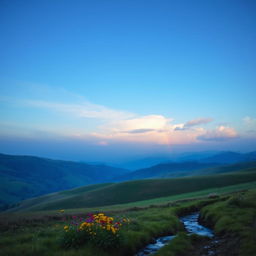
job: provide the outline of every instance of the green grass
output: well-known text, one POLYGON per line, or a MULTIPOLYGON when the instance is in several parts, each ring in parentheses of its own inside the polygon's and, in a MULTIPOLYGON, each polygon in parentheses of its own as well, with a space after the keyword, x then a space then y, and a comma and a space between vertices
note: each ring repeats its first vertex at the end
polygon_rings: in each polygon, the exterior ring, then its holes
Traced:
POLYGON ((62 191, 49 194, 23 201, 20 207, 18 205, 17 210, 21 208, 22 209, 27 209, 31 207, 33 207, 33 205, 41 205, 48 204, 52 202, 54 202, 65 199, 66 200, 70 198, 71 199, 75 196, 79 194, 85 193, 91 191, 101 188, 106 187, 104 186, 108 186, 112 183, 102 183, 104 184, 100 184, 90 185, 82 187, 69 190, 62 191))
MULTIPOLYGON (((65 213, 60 217, 60 213, 52 212, 40 212, 14 213, 21 218, 16 220, 16 226, 13 226, 11 214, 5 214, 5 221, 9 223, 6 230, 1 232, 0 241, 0 256, 15 256, 21 255, 28 256, 32 255, 43 256, 75 256, 79 255, 92 256, 127 256, 132 255, 147 244, 151 242, 152 238, 169 234, 174 234, 178 233, 178 236, 158 252, 156 256, 177 256, 182 255, 192 256, 197 249, 197 238, 179 232, 184 231, 182 226, 177 216, 193 211, 197 209, 201 209, 205 222, 213 226, 217 234, 228 234, 231 240, 235 237, 241 238, 241 250, 239 256, 252 256, 256 251, 255 244, 255 227, 252 226, 256 219, 256 188, 248 191, 242 191, 224 195, 214 199, 205 198, 196 200, 178 201, 171 206, 165 205, 158 205, 157 207, 137 208, 113 210, 110 206, 108 215, 118 218, 119 217, 129 217, 132 223, 122 231, 123 237, 120 248, 113 250, 103 250, 92 245, 88 244, 77 249, 65 249, 61 247, 60 242, 61 235, 63 234, 63 226, 70 221, 71 213, 77 212, 77 214, 81 215, 85 214, 85 211, 75 210, 65 213), (36 217, 36 221, 32 220, 36 217)), ((251 186, 253 184, 245 184, 227 187, 222 191, 229 192, 238 188, 243 188, 251 186)), ((100 212, 97 208, 92 212, 100 212)))
POLYGON ((185 255, 189 255, 188 252, 190 252, 194 249, 189 236, 185 233, 178 233, 178 235, 167 245, 161 248, 155 255, 156 256, 168 256, 185 255))
POLYGON ((64 255, 70 256, 75 255, 97 255, 101 256, 120 255, 133 255, 137 250, 150 242, 153 237, 160 236, 171 233, 175 234, 178 230, 182 230, 182 226, 176 216, 171 212, 169 208, 162 208, 160 212, 157 208, 150 208, 140 211, 134 211, 123 213, 115 214, 115 216, 123 217, 124 216, 130 218, 131 222, 127 228, 123 232, 123 238, 121 248, 111 251, 106 251, 87 245, 76 250, 74 249, 65 249, 60 246, 60 237, 63 232, 63 227, 67 221, 49 221, 45 223, 38 223, 35 225, 24 224, 14 231, 11 229, 3 232, 0 241, 1 250, 0 252, 0 256, 31 255, 43 256, 64 255))
POLYGON ((206 190, 256 181, 256 170, 248 172, 242 172, 209 176, 204 176, 170 179, 154 179, 134 181, 112 184, 103 184, 103 187, 97 187, 92 190, 86 190, 86 187, 75 189, 66 192, 56 193, 42 197, 24 201, 15 210, 31 211, 50 210, 64 209, 85 208, 100 207, 110 205, 133 203, 137 201, 152 200, 157 198, 175 196, 178 198, 179 195, 190 193, 202 190, 206 190))
POLYGON ((256 254, 256 238, 255 234, 256 228, 256 189, 247 192, 241 193, 237 193, 227 200, 221 202, 217 202, 213 204, 207 206, 202 209, 202 216, 204 221, 209 224, 212 225, 216 233, 220 235, 224 234, 234 239, 236 239, 240 246, 240 251, 239 255, 244 256, 250 256, 256 254))

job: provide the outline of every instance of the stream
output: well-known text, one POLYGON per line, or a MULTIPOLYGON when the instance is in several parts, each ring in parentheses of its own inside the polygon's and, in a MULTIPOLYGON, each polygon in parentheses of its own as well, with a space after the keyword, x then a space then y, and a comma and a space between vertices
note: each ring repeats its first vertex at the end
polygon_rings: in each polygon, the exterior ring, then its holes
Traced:
MULTIPOLYGON (((212 230, 203 226, 198 223, 199 213, 200 212, 196 212, 182 217, 180 217, 180 221, 184 224, 186 231, 190 234, 195 234, 203 236, 207 236, 213 239, 214 235, 214 234, 212 230)), ((155 239, 155 242, 148 245, 137 253, 135 256, 147 256, 152 255, 158 251, 161 248, 171 241, 176 235, 172 235, 170 236, 165 236, 155 239)))

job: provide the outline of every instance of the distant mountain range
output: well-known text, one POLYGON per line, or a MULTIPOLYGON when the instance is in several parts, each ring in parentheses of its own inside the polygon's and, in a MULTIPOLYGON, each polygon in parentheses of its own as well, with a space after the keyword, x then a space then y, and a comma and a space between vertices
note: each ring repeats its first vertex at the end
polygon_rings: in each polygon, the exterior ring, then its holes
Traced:
POLYGON ((196 162, 168 163, 156 165, 149 168, 140 169, 120 176, 113 179, 119 182, 123 181, 136 180, 146 179, 165 178, 172 178, 190 176, 210 175, 215 174, 234 172, 244 169, 256 168, 256 161, 252 162, 242 162, 234 164, 202 163, 196 162))
POLYGON ((175 154, 171 156, 163 155, 165 156, 150 157, 139 159, 132 161, 126 162, 118 165, 126 169, 135 170, 147 168, 160 164, 164 163, 173 162, 191 162, 210 163, 229 164, 248 161, 256 161, 256 151, 248 153, 226 152, 227 151, 222 152, 218 151, 202 151, 204 152, 189 153, 175 154))
POLYGON ((0 154, 0 207, 4 208, 8 205, 28 198, 35 197, 45 194, 69 189, 92 184, 144 179, 161 178, 179 177, 231 172, 241 169, 256 168, 256 152, 245 154, 230 152, 224 152, 215 155, 203 154, 206 158, 200 158, 198 154, 195 155, 196 161, 193 159, 193 155, 182 156, 184 161, 167 162, 134 171, 130 171, 125 169, 112 167, 105 165, 89 164, 78 162, 55 160, 31 156, 17 156, 0 154), (229 164, 239 162, 239 164, 229 164))
POLYGON ((256 161, 256 151, 248 153, 245 153, 245 154, 233 152, 223 152, 206 158, 200 159, 200 162, 205 163, 213 163, 213 162, 217 163, 228 164, 242 162, 256 161))

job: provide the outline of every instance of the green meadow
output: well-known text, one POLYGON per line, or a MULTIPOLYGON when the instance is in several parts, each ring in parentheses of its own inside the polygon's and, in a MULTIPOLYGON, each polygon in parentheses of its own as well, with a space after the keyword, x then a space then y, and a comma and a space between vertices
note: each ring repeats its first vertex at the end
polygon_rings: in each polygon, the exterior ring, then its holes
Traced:
MULTIPOLYGON (((242 172, 218 175, 171 179, 134 181, 115 184, 98 184, 52 194, 24 201, 14 210, 0 213, 1 234, 0 241, 0 255, 7 256, 25 255, 50 256, 98 256, 110 256, 133 255, 146 245, 152 242, 154 238, 166 235, 177 235, 172 241, 157 252, 157 256, 174 256, 183 255, 187 256, 200 255, 201 250, 209 241, 205 238, 194 235, 188 236, 178 217, 194 211, 201 211, 201 221, 214 230, 218 236, 225 240, 225 246, 220 246, 220 250, 233 250, 231 255, 252 256, 256 251, 255 245, 256 193, 256 170, 248 170, 242 172), (101 241, 94 242, 89 239, 82 242, 71 233, 66 233, 64 227, 70 224, 73 218, 84 218, 88 213, 97 214, 102 212, 116 220, 125 218, 130 220, 118 230, 118 241, 115 246, 107 248, 101 246, 101 241), (116 193, 123 185, 123 190, 119 192, 112 204, 104 204, 100 196, 103 191, 108 194, 103 198, 108 198, 110 193, 116 193), (84 200, 88 198, 88 194, 95 197, 93 202, 99 201, 97 206, 93 203, 87 205, 75 200, 84 198, 84 200), (135 196, 132 191, 139 187, 146 196, 135 196), (158 196, 153 197, 152 191, 146 192, 147 185, 151 188, 155 187, 154 193, 158 196), (120 201, 125 192, 129 194, 126 198, 120 201), (56 209, 51 209, 56 202, 56 209), (73 246, 65 246, 70 243, 73 246), (69 238, 67 234, 73 235, 69 238), (68 203, 73 201, 73 205, 68 203)), ((103 240, 110 239, 104 236, 103 240)))
POLYGON ((155 200, 159 200, 164 197, 163 201, 168 200, 166 197, 170 197, 175 196, 171 200, 175 198, 179 199, 193 196, 194 192, 197 197, 202 193, 206 193, 214 191, 218 193, 218 190, 227 186, 233 186, 238 184, 254 182, 256 181, 256 168, 251 168, 239 172, 224 174, 201 176, 179 178, 157 179, 151 179, 131 181, 119 183, 109 183, 97 185, 93 185, 67 191, 55 193, 40 197, 23 201, 14 208, 13 211, 39 211, 64 209, 100 207, 121 204, 133 203, 139 201, 152 200, 155 204, 155 200))

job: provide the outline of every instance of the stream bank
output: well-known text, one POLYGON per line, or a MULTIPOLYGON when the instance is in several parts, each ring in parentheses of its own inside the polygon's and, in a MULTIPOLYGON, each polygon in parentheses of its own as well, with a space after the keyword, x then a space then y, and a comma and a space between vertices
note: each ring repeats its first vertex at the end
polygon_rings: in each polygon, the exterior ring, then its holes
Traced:
MULTIPOLYGON (((179 218, 180 220, 183 224, 188 234, 195 234, 201 236, 207 237, 209 238, 207 241, 210 239, 210 243, 213 245, 218 243, 218 239, 214 237, 214 232, 210 229, 198 223, 199 217, 199 212, 195 212, 179 218)), ((170 241, 176 237, 176 235, 168 235, 170 236, 165 236, 157 238, 155 240, 153 243, 149 244, 137 253, 135 256, 147 256, 152 255, 162 248, 164 246, 170 242, 170 241)), ((212 250, 212 246, 208 246, 208 248, 205 244, 204 253, 209 253, 203 255, 207 256, 211 256, 215 255, 213 251, 212 250)))

